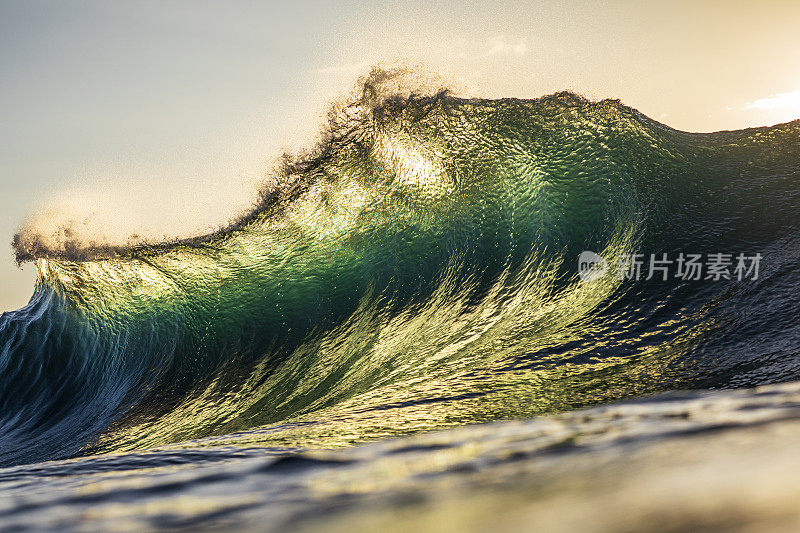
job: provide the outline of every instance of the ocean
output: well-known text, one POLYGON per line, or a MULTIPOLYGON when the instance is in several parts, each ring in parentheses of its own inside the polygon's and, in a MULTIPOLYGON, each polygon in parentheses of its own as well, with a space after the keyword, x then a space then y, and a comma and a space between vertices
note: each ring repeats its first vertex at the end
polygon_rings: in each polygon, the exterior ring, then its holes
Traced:
MULTIPOLYGON (((302 451, 349 449, 355 444, 463 426, 524 419, 677 390, 746 388, 796 380, 800 369, 800 261, 800 121, 770 127, 704 134, 676 131, 614 100, 592 101, 567 92, 532 100, 459 98, 445 91, 396 95, 367 83, 359 95, 333 111, 317 149, 289 159, 251 212, 212 234, 173 241, 104 246, 72 239, 69 228, 51 240, 26 230, 13 238, 17 261, 34 263, 39 275, 29 304, 0 317, 0 491, 12 496, 0 511, 0 525, 35 507, 40 491, 81 486, 86 475, 101 474, 119 485, 97 496, 126 506, 144 505, 153 494, 134 488, 176 468, 169 483, 191 483, 211 463, 232 465, 209 472, 236 487, 258 463, 272 475, 304 467, 302 451), (597 259, 595 274, 586 279, 580 257, 597 259)), ((192 506, 213 499, 205 522, 171 523, 167 515, 156 515, 150 527, 191 527, 233 515, 269 499, 272 489, 253 486, 250 498, 225 500, 225 491, 193 497, 192 506)), ((47 499, 50 510, 69 502, 47 499)))

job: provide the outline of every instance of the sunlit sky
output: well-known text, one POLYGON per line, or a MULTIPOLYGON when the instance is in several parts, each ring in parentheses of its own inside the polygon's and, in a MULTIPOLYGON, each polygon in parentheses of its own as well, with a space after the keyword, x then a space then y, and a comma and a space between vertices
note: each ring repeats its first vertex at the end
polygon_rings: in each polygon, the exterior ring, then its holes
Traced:
MULTIPOLYGON (((592 98, 614 97, 675 128, 702 132, 773 124, 800 118, 800 1, 544 2, 404 2, 396 1, 283 3, 236 1, 36 2, 0 1, 0 238, 7 243, 27 217, 46 208, 65 205, 79 212, 95 213, 105 226, 122 231, 164 233, 215 226, 249 204, 259 179, 282 149, 298 147, 312 137, 326 102, 346 91, 373 63, 398 61, 418 65, 450 81, 457 90, 476 96, 533 98, 568 88, 592 98)), ((16 268, 10 246, 0 246, 0 310, 21 307, 32 294, 34 267, 16 268)))

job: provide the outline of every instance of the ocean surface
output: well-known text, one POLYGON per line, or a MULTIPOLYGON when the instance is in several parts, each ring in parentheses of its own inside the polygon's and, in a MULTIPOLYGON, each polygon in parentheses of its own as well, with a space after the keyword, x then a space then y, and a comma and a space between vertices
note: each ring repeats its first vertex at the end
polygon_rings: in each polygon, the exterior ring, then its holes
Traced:
MULTIPOLYGON (((14 483, 13 472, 49 471, 46 484, 67 483, 82 463, 121 475, 135 463, 140 472, 169 465, 198 466, 215 461, 329 448, 469 424, 531 417, 672 390, 740 388, 796 380, 800 372, 800 121, 770 127, 708 134, 672 130, 613 99, 593 102, 568 92, 533 100, 457 98, 444 91, 399 96, 367 82, 358 97, 332 110, 322 141, 313 153, 288 160, 252 212, 213 234, 169 242, 113 246, 71 241, 68 229, 55 240, 24 230, 13 239, 17 260, 35 264, 39 275, 29 305, 0 317, 0 483, 14 483), (600 254, 610 267, 633 257, 643 257, 642 276, 618 276, 613 267, 589 282, 581 280, 578 258, 584 250, 600 254), (705 268, 698 280, 677 276, 678 258, 699 254, 705 268), (727 275, 712 275, 708 262, 717 254, 731 254, 727 275), (760 258, 758 272, 736 272, 738 255, 760 258), (648 276, 651 256, 669 259, 669 271, 648 276), (146 453, 168 445, 169 453, 146 453)), ((22 502, 42 485, 23 483, 13 489, 22 502)), ((13 503, 3 513, 21 512, 13 503)))

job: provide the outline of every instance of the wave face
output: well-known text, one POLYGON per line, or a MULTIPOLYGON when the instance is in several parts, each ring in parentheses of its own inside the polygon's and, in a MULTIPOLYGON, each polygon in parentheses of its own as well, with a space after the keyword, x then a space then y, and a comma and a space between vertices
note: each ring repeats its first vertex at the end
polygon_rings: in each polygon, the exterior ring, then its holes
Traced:
POLYGON ((800 368, 798 245, 800 157, 800 123, 708 135, 674 131, 614 101, 591 102, 567 92, 535 100, 464 100, 447 94, 386 96, 367 83, 363 95, 332 114, 328 135, 316 154, 286 166, 281 183, 253 212, 227 229, 205 237, 168 243, 122 247, 51 246, 24 232, 14 239, 18 260, 35 262, 39 280, 29 305, 0 318, 0 465, 133 449, 266 427, 259 442, 285 446, 328 446, 472 422, 534 415, 678 387, 733 387, 796 379, 800 368), (582 250, 593 250, 610 260, 632 253, 762 253, 758 280, 622 281, 610 275, 589 283, 579 281, 577 259, 582 250))

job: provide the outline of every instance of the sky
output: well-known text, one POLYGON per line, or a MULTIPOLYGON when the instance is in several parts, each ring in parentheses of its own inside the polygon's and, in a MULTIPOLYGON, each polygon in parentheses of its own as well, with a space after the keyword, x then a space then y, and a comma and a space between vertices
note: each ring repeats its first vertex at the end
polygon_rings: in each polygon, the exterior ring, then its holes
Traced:
POLYGON ((27 219, 86 219, 102 231, 167 236, 195 233, 219 226, 248 207, 277 157, 284 151, 296 152, 312 142, 328 102, 345 94, 373 64, 411 64, 448 82, 460 95, 533 98, 567 89, 594 99, 615 98, 674 128, 702 132, 770 125, 800 117, 800 1, 671 1, 667 2, 537 1, 520 2, 314 1, 273 2, 227 1, 48 2, 0 0, 0 311, 22 307, 32 295, 35 267, 16 267, 9 241, 27 219))

